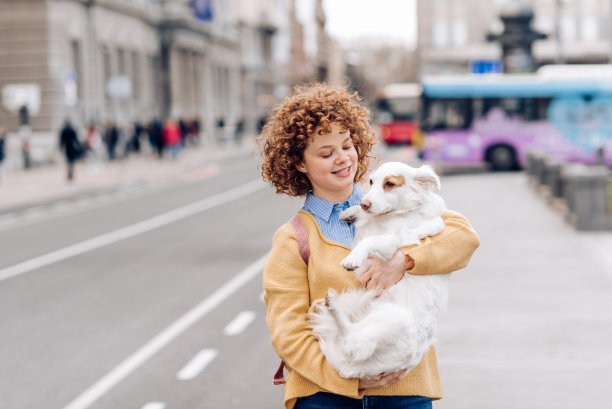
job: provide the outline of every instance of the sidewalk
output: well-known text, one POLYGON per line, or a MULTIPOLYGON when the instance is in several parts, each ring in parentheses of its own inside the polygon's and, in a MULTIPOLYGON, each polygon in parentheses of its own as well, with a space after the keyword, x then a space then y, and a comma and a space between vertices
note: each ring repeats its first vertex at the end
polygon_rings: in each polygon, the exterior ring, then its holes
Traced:
POLYGON ((607 391, 612 381, 612 354, 609 347, 612 337, 612 232, 578 232, 532 188, 525 173, 487 173, 479 175, 448 176, 442 178, 442 193, 447 199, 447 206, 464 214, 469 218, 481 238, 481 245, 465 270, 454 273, 451 282, 451 297, 447 313, 442 317, 437 349, 445 399, 433 404, 435 409, 553 409, 604 408, 611 407, 607 391))
POLYGON ((72 182, 66 181, 66 165, 63 161, 54 165, 44 166, 26 171, 22 170, 5 174, 0 184, 0 214, 17 208, 29 206, 79 195, 89 191, 113 189, 156 181, 171 180, 190 173, 206 171, 206 166, 227 158, 251 154, 255 148, 255 138, 244 138, 241 144, 230 143, 222 146, 211 144, 189 147, 182 152, 176 159, 167 158, 159 159, 151 154, 131 154, 126 160, 104 161, 96 170, 87 160, 78 162, 75 167, 75 176, 72 182))

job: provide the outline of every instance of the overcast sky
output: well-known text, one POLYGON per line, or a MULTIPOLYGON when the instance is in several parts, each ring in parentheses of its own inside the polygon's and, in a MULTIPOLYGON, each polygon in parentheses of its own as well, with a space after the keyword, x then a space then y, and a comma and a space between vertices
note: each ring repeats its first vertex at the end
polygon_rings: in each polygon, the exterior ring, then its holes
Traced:
POLYGON ((415 0, 324 0, 323 4, 327 15, 327 31, 335 38, 343 42, 358 39, 373 39, 378 38, 391 41, 413 47, 416 41, 416 11, 415 0))

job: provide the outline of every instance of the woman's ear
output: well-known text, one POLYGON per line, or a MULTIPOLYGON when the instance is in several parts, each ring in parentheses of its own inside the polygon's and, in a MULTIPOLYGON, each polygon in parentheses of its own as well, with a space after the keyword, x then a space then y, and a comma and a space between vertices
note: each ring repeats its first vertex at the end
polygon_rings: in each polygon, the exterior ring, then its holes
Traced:
POLYGON ((306 168, 303 163, 302 161, 295 163, 295 168, 299 171, 303 173, 306 173, 306 168))

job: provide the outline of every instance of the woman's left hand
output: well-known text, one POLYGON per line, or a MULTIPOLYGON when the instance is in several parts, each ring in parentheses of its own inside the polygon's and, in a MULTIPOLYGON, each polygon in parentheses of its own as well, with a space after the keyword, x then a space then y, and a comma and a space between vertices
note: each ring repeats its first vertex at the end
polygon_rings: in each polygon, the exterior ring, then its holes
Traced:
POLYGON ((377 296, 381 295, 383 291, 399 282, 406 270, 408 270, 414 267, 414 261, 398 249, 389 261, 383 263, 379 259, 375 259, 374 264, 365 272, 361 276, 359 280, 362 286, 366 289, 376 291, 377 296))

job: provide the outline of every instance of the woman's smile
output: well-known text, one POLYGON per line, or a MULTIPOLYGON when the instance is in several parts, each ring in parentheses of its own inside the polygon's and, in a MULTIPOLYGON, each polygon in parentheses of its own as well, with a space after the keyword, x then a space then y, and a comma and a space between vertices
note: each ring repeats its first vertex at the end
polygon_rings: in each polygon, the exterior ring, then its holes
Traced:
POLYGON ((348 177, 352 175, 351 169, 352 167, 352 165, 350 165, 346 167, 337 171, 333 172, 332 173, 340 177, 348 177))

